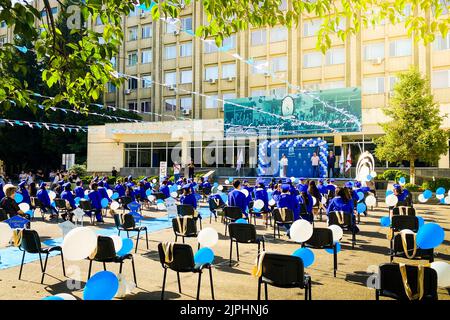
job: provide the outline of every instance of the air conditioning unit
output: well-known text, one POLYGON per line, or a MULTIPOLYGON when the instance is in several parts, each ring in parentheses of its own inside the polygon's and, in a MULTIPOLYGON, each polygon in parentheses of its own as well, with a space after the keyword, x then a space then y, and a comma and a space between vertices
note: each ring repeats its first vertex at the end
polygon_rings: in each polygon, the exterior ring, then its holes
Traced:
POLYGON ((125 89, 124 93, 127 95, 131 94, 131 90, 129 89, 125 89))
POLYGON ((383 62, 383 58, 379 57, 378 57, 374 59, 373 58, 372 63, 375 65, 379 65, 383 62))
POLYGON ((185 8, 185 4, 183 3, 181 3, 180 6, 181 9, 184 9, 185 8))
POLYGON ((215 84, 216 83, 216 79, 210 79, 207 81, 211 84, 215 84))
POLYGON ((179 30, 175 30, 173 33, 175 37, 176 36, 180 34, 180 31, 179 30))
POLYGON ((176 89, 176 85, 174 83, 173 85, 169 85, 168 88, 168 89, 172 91, 176 89))
POLYGON ((269 77, 272 75, 270 73, 266 72, 264 74, 265 77, 269 77))
POLYGON ((228 82, 232 82, 234 79, 234 77, 228 77, 227 80, 228 82))
POLYGON ((141 18, 145 18, 146 17, 146 13, 145 12, 141 12, 140 16, 141 18))
POLYGON ((182 112, 183 115, 190 115, 190 110, 188 109, 183 109, 182 112))

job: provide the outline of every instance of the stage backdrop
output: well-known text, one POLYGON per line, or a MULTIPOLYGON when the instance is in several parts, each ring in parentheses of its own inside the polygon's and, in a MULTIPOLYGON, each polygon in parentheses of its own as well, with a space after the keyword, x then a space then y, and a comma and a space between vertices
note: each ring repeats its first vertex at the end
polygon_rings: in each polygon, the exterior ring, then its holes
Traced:
POLYGON ((350 88, 334 89, 308 92, 306 93, 289 95, 283 98, 269 97, 252 97, 226 100, 224 104, 224 130, 225 136, 257 135, 268 134, 270 130, 279 130, 279 135, 293 135, 337 132, 361 132, 361 89, 356 88, 350 88))
POLYGON ((292 139, 271 141, 267 140, 260 142, 258 150, 258 176, 273 176, 278 177, 280 174, 280 167, 279 162, 284 152, 288 160, 288 166, 287 177, 313 177, 311 162, 312 153, 316 151, 320 158, 319 165, 319 177, 325 177, 327 168, 327 153, 328 145, 326 141, 320 138, 311 139, 292 139))

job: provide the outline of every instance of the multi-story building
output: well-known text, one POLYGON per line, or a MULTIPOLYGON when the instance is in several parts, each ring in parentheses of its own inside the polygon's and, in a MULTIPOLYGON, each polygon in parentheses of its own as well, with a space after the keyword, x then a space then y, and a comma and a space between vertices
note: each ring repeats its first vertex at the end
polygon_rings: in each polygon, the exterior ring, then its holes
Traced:
MULTIPOLYGON (((440 105, 442 114, 450 113, 450 34, 445 38, 438 36, 433 43, 416 42, 409 36, 402 22, 393 25, 388 22, 367 28, 343 41, 332 35, 331 47, 324 55, 316 49, 317 34, 321 21, 319 17, 302 17, 297 27, 250 28, 225 39, 222 48, 217 48, 213 41, 205 41, 188 32, 207 22, 201 3, 196 1, 182 9, 178 24, 169 23, 162 19, 153 21, 150 12, 138 8, 123 19, 124 41, 114 62, 119 72, 131 76, 120 89, 110 85, 106 88, 104 98, 105 104, 138 112, 152 124, 121 123, 91 128, 88 140, 88 171, 109 171, 113 166, 136 172, 149 172, 143 168, 158 167, 160 161, 168 160, 171 166, 171 150, 183 139, 183 162, 197 154, 197 165, 202 165, 207 148, 213 148, 218 161, 213 167, 236 167, 239 145, 235 140, 228 145, 211 145, 208 133, 223 140, 223 102, 216 100, 256 96, 282 96, 295 93, 286 83, 294 84, 309 90, 351 87, 360 87, 362 91, 362 132, 313 135, 322 137, 332 146, 351 147, 353 156, 365 150, 374 151, 373 138, 384 134, 379 123, 387 120, 381 109, 387 105, 398 72, 405 71, 413 64, 430 79, 435 99, 440 105), (183 138, 174 137, 172 129, 192 127, 183 138), (256 68, 260 64, 266 66, 278 76, 273 77, 256 68), (232 160, 224 163, 218 159, 228 152, 232 160), (246 63, 246 59, 254 60, 254 65, 246 63), (245 59, 235 59, 236 54, 245 59)), ((248 138, 243 145, 246 152, 243 167, 254 167, 256 163, 258 138, 248 138)), ((419 162, 419 166, 449 168, 450 160, 448 154, 432 165, 419 162)), ((89 21, 91 27, 100 32, 103 27, 101 21, 89 21)), ((376 160, 378 167, 397 166, 376 160)), ((6 28, 0 28, 0 44, 6 32, 6 28)), ((285 9, 290 5, 289 0, 284 0, 280 8, 285 9)), ((450 119, 444 118, 444 128, 450 128, 450 119)), ((405 14, 416 14, 405 8, 405 14)))

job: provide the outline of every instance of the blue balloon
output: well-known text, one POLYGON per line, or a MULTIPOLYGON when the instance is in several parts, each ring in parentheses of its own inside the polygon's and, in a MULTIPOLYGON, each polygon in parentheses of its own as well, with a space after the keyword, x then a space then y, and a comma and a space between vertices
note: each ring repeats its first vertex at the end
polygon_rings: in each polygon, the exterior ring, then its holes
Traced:
POLYGON ((357 192, 358 200, 359 201, 363 200, 364 198, 364 193, 360 191, 361 192, 357 192))
POLYGON ((236 223, 248 224, 248 221, 246 219, 242 218, 238 219, 237 218, 236 223))
POLYGON ((430 190, 425 190, 423 193, 424 198, 426 199, 430 199, 432 196, 432 191, 430 190))
POLYGON ((122 238, 122 247, 117 253, 118 256, 122 256, 127 254, 131 252, 133 248, 134 244, 133 245, 133 240, 129 238, 122 238))
POLYGON ((164 200, 160 199, 159 199, 155 202, 158 204, 164 203, 164 200))
POLYGON ((368 181, 371 181, 373 177, 369 174, 366 178, 368 181))
POLYGON ((106 208, 108 205, 109 204, 108 199, 104 198, 101 200, 101 204, 102 208, 106 208))
POLYGON ((233 181, 233 177, 229 177, 228 180, 230 183, 233 181))
POLYGON ((261 210, 262 209, 258 208, 253 207, 252 210, 257 213, 261 211, 261 210))
POLYGON ((220 194, 222 195, 220 195, 223 201, 226 202, 228 201, 228 197, 227 194, 223 193, 220 194))
POLYGON ((51 206, 56 208, 56 204, 53 200, 51 203, 51 206))
POLYGON ((57 296, 48 296, 42 299, 43 300, 65 300, 61 297, 57 296))
POLYGON ((147 196, 151 195, 152 191, 150 188, 146 190, 146 194, 147 196))
POLYGON ((198 250, 194 256, 194 262, 200 264, 205 264, 207 263, 212 264, 212 263, 214 259, 214 252, 209 248, 207 247, 203 247, 205 248, 201 248, 199 251, 198 250))
POLYGON ((446 193, 445 192, 445 188, 441 187, 440 187, 436 190, 436 194, 439 195, 446 193))
POLYGON ((357 206, 357 211, 358 213, 362 213, 366 211, 367 208, 365 204, 363 203, 358 203, 357 206))
POLYGON ((34 211, 33 210, 29 210, 25 213, 31 216, 29 217, 34 217, 34 211))
POLYGON ((119 288, 119 281, 116 275, 109 271, 102 271, 93 275, 87 282, 83 292, 83 300, 112 300, 116 294, 119 288))
POLYGON ((115 200, 119 198, 119 194, 116 192, 114 192, 111 197, 112 200, 115 200))
POLYGON ((436 247, 440 245, 444 240, 445 235, 444 231, 442 227, 435 223, 427 223, 422 226, 417 232, 416 241, 418 247, 422 249, 431 249, 436 247))
MULTIPOLYGON (((335 242, 336 246, 336 251, 338 254, 341 250, 341 246, 339 242, 335 242)), ((326 252, 331 254, 335 253, 333 251, 333 249, 325 249, 326 252)))
POLYGON ((294 252, 292 255, 300 258, 304 261, 303 262, 305 268, 313 264, 315 258, 312 250, 308 248, 300 248, 295 251, 294 252))
POLYGON ((394 193, 393 192, 392 190, 387 190, 386 192, 386 196, 388 196, 394 193))
POLYGON ((15 202, 17 203, 21 203, 23 200, 23 198, 22 194, 18 193, 16 193, 15 196, 15 202))
POLYGON ((381 218, 380 221, 381 226, 385 227, 389 227, 391 223, 390 217, 389 216, 385 216, 381 218))
POLYGON ((416 216, 418 220, 419 224, 419 228, 423 226, 425 222, 423 217, 419 216, 416 216))
POLYGON ((441 198, 443 199, 440 199, 440 203, 443 204, 445 204, 445 198, 441 198))
POLYGON ((89 200, 89 196, 87 194, 86 196, 85 194, 84 199, 89 200))
POLYGON ((405 177, 400 177, 399 182, 399 183, 404 184, 406 183, 406 181, 405 177))
POLYGON ((81 199, 78 197, 77 196, 74 200, 75 204, 78 205, 79 204, 81 199))
POLYGON ((219 185, 218 182, 214 182, 213 186, 216 187, 220 186, 219 185))

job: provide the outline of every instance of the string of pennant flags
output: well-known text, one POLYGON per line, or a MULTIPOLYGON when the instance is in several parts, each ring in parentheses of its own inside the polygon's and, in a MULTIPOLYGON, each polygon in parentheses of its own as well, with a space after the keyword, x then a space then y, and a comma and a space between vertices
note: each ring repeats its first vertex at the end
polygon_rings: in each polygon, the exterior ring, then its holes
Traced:
POLYGON ((64 132, 68 131, 69 132, 88 132, 88 126, 71 125, 63 124, 51 123, 32 121, 20 120, 4 119, 0 119, 0 122, 7 124, 13 127, 18 126, 27 126, 32 129, 45 129, 50 131, 51 129, 60 130, 64 132))

